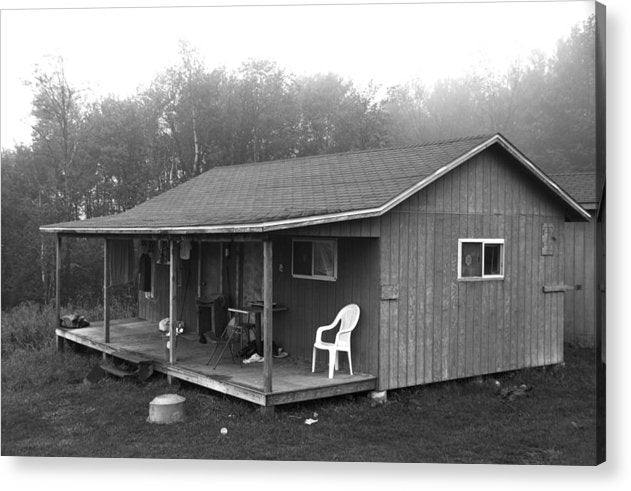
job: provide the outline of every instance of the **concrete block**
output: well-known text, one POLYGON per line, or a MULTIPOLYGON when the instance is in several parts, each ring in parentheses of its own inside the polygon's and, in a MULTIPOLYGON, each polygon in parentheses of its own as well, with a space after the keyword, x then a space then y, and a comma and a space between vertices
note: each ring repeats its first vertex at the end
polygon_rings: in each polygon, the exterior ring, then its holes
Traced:
POLYGON ((368 396, 373 402, 382 404, 386 402, 387 400, 387 391, 371 391, 368 396))

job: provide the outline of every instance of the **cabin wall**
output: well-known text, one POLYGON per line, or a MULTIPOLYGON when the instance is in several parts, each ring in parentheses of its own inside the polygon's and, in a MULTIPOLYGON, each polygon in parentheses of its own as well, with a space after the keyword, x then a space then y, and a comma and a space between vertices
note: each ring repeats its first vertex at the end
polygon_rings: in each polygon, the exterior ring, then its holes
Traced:
MULTIPOLYGON (((209 242, 193 242, 190 259, 186 260, 178 259, 176 271, 177 296, 176 311, 176 318, 184 322, 185 334, 197 333, 197 306, 195 300, 198 296, 198 286, 199 282, 198 269, 198 259, 201 247, 202 261, 202 272, 200 290, 202 296, 221 292, 220 281, 220 244, 209 242)), ((153 298, 146 298, 144 292, 139 292, 139 317, 158 323, 162 319, 169 316, 169 280, 170 268, 168 264, 155 264, 155 286, 153 298)))
MULTIPOLYGON (((378 310, 379 248, 377 238, 338 237, 338 281, 328 281, 294 278, 291 273, 292 247, 291 236, 275 237, 273 243, 273 301, 288 306, 288 311, 274 314, 274 341, 280 345, 293 357, 310 361, 317 328, 332 322, 341 308, 351 302, 360 306, 360 320, 351 338, 353 369, 358 372, 377 374, 377 368, 379 315, 378 310)), ((327 352, 318 351, 318 361, 328 363, 327 352)), ((341 369, 348 370, 347 358, 342 353, 340 357, 341 369)), ((319 233, 312 229, 314 237, 319 233)))
POLYGON ((263 280, 263 247, 262 242, 247 242, 243 244, 243 281, 242 285, 243 293, 243 304, 246 305, 253 301, 261 301, 263 298, 262 288, 263 280))
POLYGON ((575 289, 567 291, 565 295, 564 330, 565 341, 584 347, 595 347, 595 322, 596 301, 595 290, 596 286, 595 275, 595 239, 596 219, 588 222, 567 222, 564 227, 565 237, 565 283, 575 289))
POLYGON ((564 216, 556 199, 501 149, 490 148, 414 195, 381 218, 380 263, 380 279, 382 298, 380 302, 379 365, 379 388, 383 390, 559 362, 563 361, 563 293, 543 293, 542 286, 563 284, 564 252, 563 240, 564 216), (458 238, 505 238, 504 280, 459 281, 457 277, 458 238), (544 223, 553 224, 556 238, 554 255, 542 256, 542 227, 544 223))
POLYGON ((335 237, 380 237, 380 227, 381 221, 379 217, 365 218, 311 226, 297 228, 291 230, 292 236, 335 237))

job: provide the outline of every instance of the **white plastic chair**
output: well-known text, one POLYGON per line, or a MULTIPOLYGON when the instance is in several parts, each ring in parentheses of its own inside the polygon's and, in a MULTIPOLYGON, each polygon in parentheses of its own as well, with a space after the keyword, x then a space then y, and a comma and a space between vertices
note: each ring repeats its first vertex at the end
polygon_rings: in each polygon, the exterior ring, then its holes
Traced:
POLYGON ((326 350, 329 352, 329 378, 333 378, 334 369, 339 370, 339 351, 346 352, 348 357, 350 372, 351 376, 353 374, 351 356, 351 333, 358 323, 360 312, 359 306, 355 304, 349 304, 342 308, 332 323, 326 326, 318 327, 315 342, 313 347, 312 362, 312 372, 315 372, 316 352, 317 349, 326 350), (340 328, 336 335, 334 343, 321 341, 323 332, 334 328, 341 322, 340 328))

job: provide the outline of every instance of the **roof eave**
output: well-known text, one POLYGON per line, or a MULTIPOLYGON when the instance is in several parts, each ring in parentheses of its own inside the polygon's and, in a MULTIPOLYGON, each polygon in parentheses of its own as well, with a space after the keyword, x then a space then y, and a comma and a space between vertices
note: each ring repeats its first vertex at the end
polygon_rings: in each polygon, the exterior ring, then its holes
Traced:
POLYGON ((212 226, 156 227, 131 227, 127 228, 115 227, 99 227, 89 228, 44 226, 39 228, 41 232, 50 233, 80 235, 148 235, 170 234, 177 235, 200 234, 225 234, 248 233, 254 234, 307 226, 312 226, 378 216, 384 213, 383 207, 313 216, 270 221, 258 223, 222 225, 212 226))

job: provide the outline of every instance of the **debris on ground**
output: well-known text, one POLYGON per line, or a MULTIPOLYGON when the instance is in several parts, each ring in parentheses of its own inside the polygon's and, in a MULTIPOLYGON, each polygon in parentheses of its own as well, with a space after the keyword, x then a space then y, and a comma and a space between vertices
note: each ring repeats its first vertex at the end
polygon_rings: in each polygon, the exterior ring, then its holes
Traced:
POLYGON ((316 419, 309 418, 305 420, 305 424, 307 425, 311 425, 318 422, 318 420, 316 419))
POLYGON ((523 384, 518 386, 514 386, 502 388, 500 382, 496 380, 496 384, 497 394, 503 399, 507 399, 511 401, 518 397, 526 396, 534 387, 523 384))

